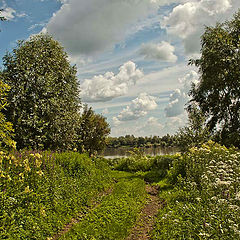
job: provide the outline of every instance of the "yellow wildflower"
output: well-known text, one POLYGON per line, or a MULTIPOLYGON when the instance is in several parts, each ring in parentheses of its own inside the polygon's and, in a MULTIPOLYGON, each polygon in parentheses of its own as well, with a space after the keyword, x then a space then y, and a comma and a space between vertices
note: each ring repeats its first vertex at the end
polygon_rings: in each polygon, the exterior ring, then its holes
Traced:
POLYGON ((44 174, 42 170, 36 172, 39 176, 43 176, 44 174))
POLYGON ((38 153, 37 154, 36 152, 35 157, 40 158, 42 157, 42 155, 38 153))
POLYGON ((25 165, 25 171, 30 172, 31 170, 30 166, 29 165, 25 165))
POLYGON ((25 187, 24 193, 30 193, 31 191, 28 185, 27 187, 25 187))
POLYGON ((36 162, 36 167, 39 168, 41 166, 42 162, 41 160, 36 159, 35 164, 36 162))
POLYGON ((40 209, 40 214, 44 217, 46 217, 46 212, 44 208, 42 206, 40 209))

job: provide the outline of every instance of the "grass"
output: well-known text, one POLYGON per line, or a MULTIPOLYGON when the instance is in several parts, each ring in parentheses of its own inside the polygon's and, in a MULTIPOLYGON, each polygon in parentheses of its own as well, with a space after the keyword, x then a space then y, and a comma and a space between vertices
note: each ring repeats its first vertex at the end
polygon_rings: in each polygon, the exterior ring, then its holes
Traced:
POLYGON ((132 228, 146 199, 145 184, 143 180, 129 173, 115 172, 114 174, 116 179, 120 180, 114 187, 112 194, 106 197, 101 204, 90 213, 83 221, 78 224, 69 232, 61 238, 61 240, 70 239, 81 239, 116 240, 124 239, 128 235, 128 231, 132 228))

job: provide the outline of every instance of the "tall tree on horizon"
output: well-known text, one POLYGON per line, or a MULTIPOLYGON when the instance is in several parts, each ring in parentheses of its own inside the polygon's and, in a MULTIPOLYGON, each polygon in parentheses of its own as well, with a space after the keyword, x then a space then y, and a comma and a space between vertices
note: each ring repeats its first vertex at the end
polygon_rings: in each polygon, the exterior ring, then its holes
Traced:
POLYGON ((206 27, 205 31, 201 39, 201 55, 200 59, 194 60, 190 60, 190 64, 194 64, 198 67, 200 76, 200 83, 193 86, 190 92, 192 99, 190 103, 197 103, 204 115, 206 115, 206 121, 210 131, 217 132, 218 138, 221 143, 229 146, 232 144, 240 148, 240 66, 240 9, 234 16, 232 20, 217 25, 213 27, 206 27))

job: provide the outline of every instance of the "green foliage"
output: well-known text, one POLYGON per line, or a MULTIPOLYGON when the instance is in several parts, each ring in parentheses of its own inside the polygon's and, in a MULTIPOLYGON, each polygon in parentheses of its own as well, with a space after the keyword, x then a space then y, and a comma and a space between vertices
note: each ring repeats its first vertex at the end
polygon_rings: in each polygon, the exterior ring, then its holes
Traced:
POLYGON ((10 53, 6 54, 3 59, 4 69, 2 75, 3 82, 7 83, 11 88, 8 95, 9 104, 5 113, 8 121, 12 122, 15 130, 15 138, 18 148, 30 147, 34 149, 66 149, 73 148, 73 145, 76 140, 76 128, 78 124, 80 103, 79 94, 79 87, 76 75, 76 68, 71 66, 67 59, 67 55, 59 43, 47 35, 39 35, 30 37, 30 40, 18 42, 18 46, 10 53))
POLYGON ((240 45, 240 10, 235 14, 233 19, 222 24, 218 24, 214 27, 207 27, 202 37, 201 58, 196 60, 190 60, 190 64, 194 64, 199 68, 200 78, 200 83, 192 88, 191 92, 192 100, 198 104, 201 110, 207 117, 207 123, 211 131, 216 127, 218 127, 218 139, 224 144, 228 146, 232 144, 236 146, 240 146, 240 77, 239 65, 240 57, 239 51, 240 45))
POLYGON ((49 152, 43 152, 39 153, 33 152, 15 152, 8 154, 1 151, 0 158, 0 239, 35 239, 40 240, 52 236, 62 228, 73 217, 80 213, 86 212, 88 207, 99 192, 108 187, 111 183, 110 168, 102 161, 97 162, 90 159, 85 155, 70 152, 53 154, 49 152))
POLYGON ((6 108, 7 104, 7 98, 6 100, 7 93, 10 89, 10 87, 6 84, 4 84, 0 79, 0 148, 5 147, 15 147, 15 143, 12 139, 13 135, 13 130, 12 125, 10 122, 6 121, 6 119, 3 113, 1 112, 6 108))
POLYGON ((175 189, 165 191, 160 195, 167 201, 167 206, 159 212, 157 222, 153 234, 153 239, 222 239, 224 240, 239 239, 240 235, 240 229, 239 225, 240 219, 240 187, 239 183, 240 177, 240 166, 239 168, 240 152, 233 148, 228 149, 220 145, 210 141, 199 148, 192 148, 189 152, 182 155, 179 159, 174 162, 169 174, 176 176, 175 189))
POLYGON ((197 147, 201 146, 204 142, 207 142, 210 138, 210 133, 208 128, 205 123, 206 122, 206 118, 203 114, 196 106, 192 105, 188 110, 188 125, 179 129, 176 135, 177 143, 177 145, 182 152, 186 152, 189 149, 193 147, 197 147))
POLYGON ((137 178, 133 179, 129 178, 125 178, 118 182, 115 186, 111 195, 107 196, 103 202, 92 212, 69 232, 60 239, 80 239, 117 240, 124 239, 128 234, 128 232, 134 224, 146 198, 145 185, 144 181, 137 178))
POLYGON ((95 112, 91 109, 93 108, 88 108, 85 104, 84 109, 82 115, 81 114, 80 124, 78 127, 78 149, 83 152, 86 151, 91 155, 101 151, 105 148, 106 144, 106 138, 109 134, 110 133, 110 129, 109 125, 106 121, 106 118, 99 114, 93 113, 95 112))
POLYGON ((165 176, 167 172, 166 172, 170 167, 172 162, 175 158, 175 156, 173 155, 168 155, 152 157, 143 155, 143 152, 139 149, 134 147, 133 151, 130 151, 131 155, 130 157, 114 159, 107 159, 108 163, 113 169, 121 171, 134 172, 142 171, 143 172, 155 170, 158 171, 160 170, 164 176, 165 176))

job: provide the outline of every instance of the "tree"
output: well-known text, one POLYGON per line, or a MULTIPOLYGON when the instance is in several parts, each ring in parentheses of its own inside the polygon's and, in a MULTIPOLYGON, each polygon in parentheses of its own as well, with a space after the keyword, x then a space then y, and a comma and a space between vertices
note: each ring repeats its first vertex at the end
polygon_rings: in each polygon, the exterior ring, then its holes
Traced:
POLYGON ((99 114, 94 113, 94 111, 86 105, 85 104, 84 109, 81 118, 78 133, 79 139, 78 150, 82 151, 86 151, 91 155, 96 153, 97 152, 101 152, 104 148, 106 144, 106 138, 109 134, 110 133, 110 129, 109 125, 106 121, 105 117, 99 114))
POLYGON ((7 53, 3 59, 4 69, 2 75, 3 81, 11 87, 8 96, 9 104, 5 113, 8 121, 12 122, 15 130, 15 138, 18 148, 30 147, 36 149, 67 149, 72 148, 77 136, 76 131, 78 120, 80 104, 79 93, 79 85, 76 76, 76 70, 75 66, 72 67, 67 59, 67 55, 58 42, 54 40, 48 35, 41 34, 33 37, 26 41, 19 41, 17 46, 12 53, 7 53))
POLYGON ((239 147, 240 145, 240 70, 239 66, 240 62, 240 11, 235 14, 233 19, 222 24, 218 24, 214 27, 206 27, 205 31, 201 39, 201 55, 200 59, 194 60, 190 60, 190 64, 194 64, 199 68, 200 78, 200 83, 192 87, 190 94, 192 98, 191 102, 197 103, 204 114, 207 115, 207 124, 211 131, 218 130, 222 143, 228 145, 233 144, 239 147))
POLYGON ((12 139, 13 135, 13 130, 12 125, 10 122, 6 121, 6 119, 3 113, 2 114, 2 110, 4 110, 7 105, 7 101, 6 96, 10 88, 7 84, 4 84, 0 79, 0 148, 5 147, 15 147, 15 143, 12 139))
POLYGON ((187 126, 180 128, 179 129, 176 135, 177 144, 181 151, 184 152, 193 147, 199 147, 204 143, 208 141, 210 137, 210 133, 208 128, 206 125, 206 119, 203 113, 198 109, 196 105, 192 105, 188 110, 188 122, 187 126))

